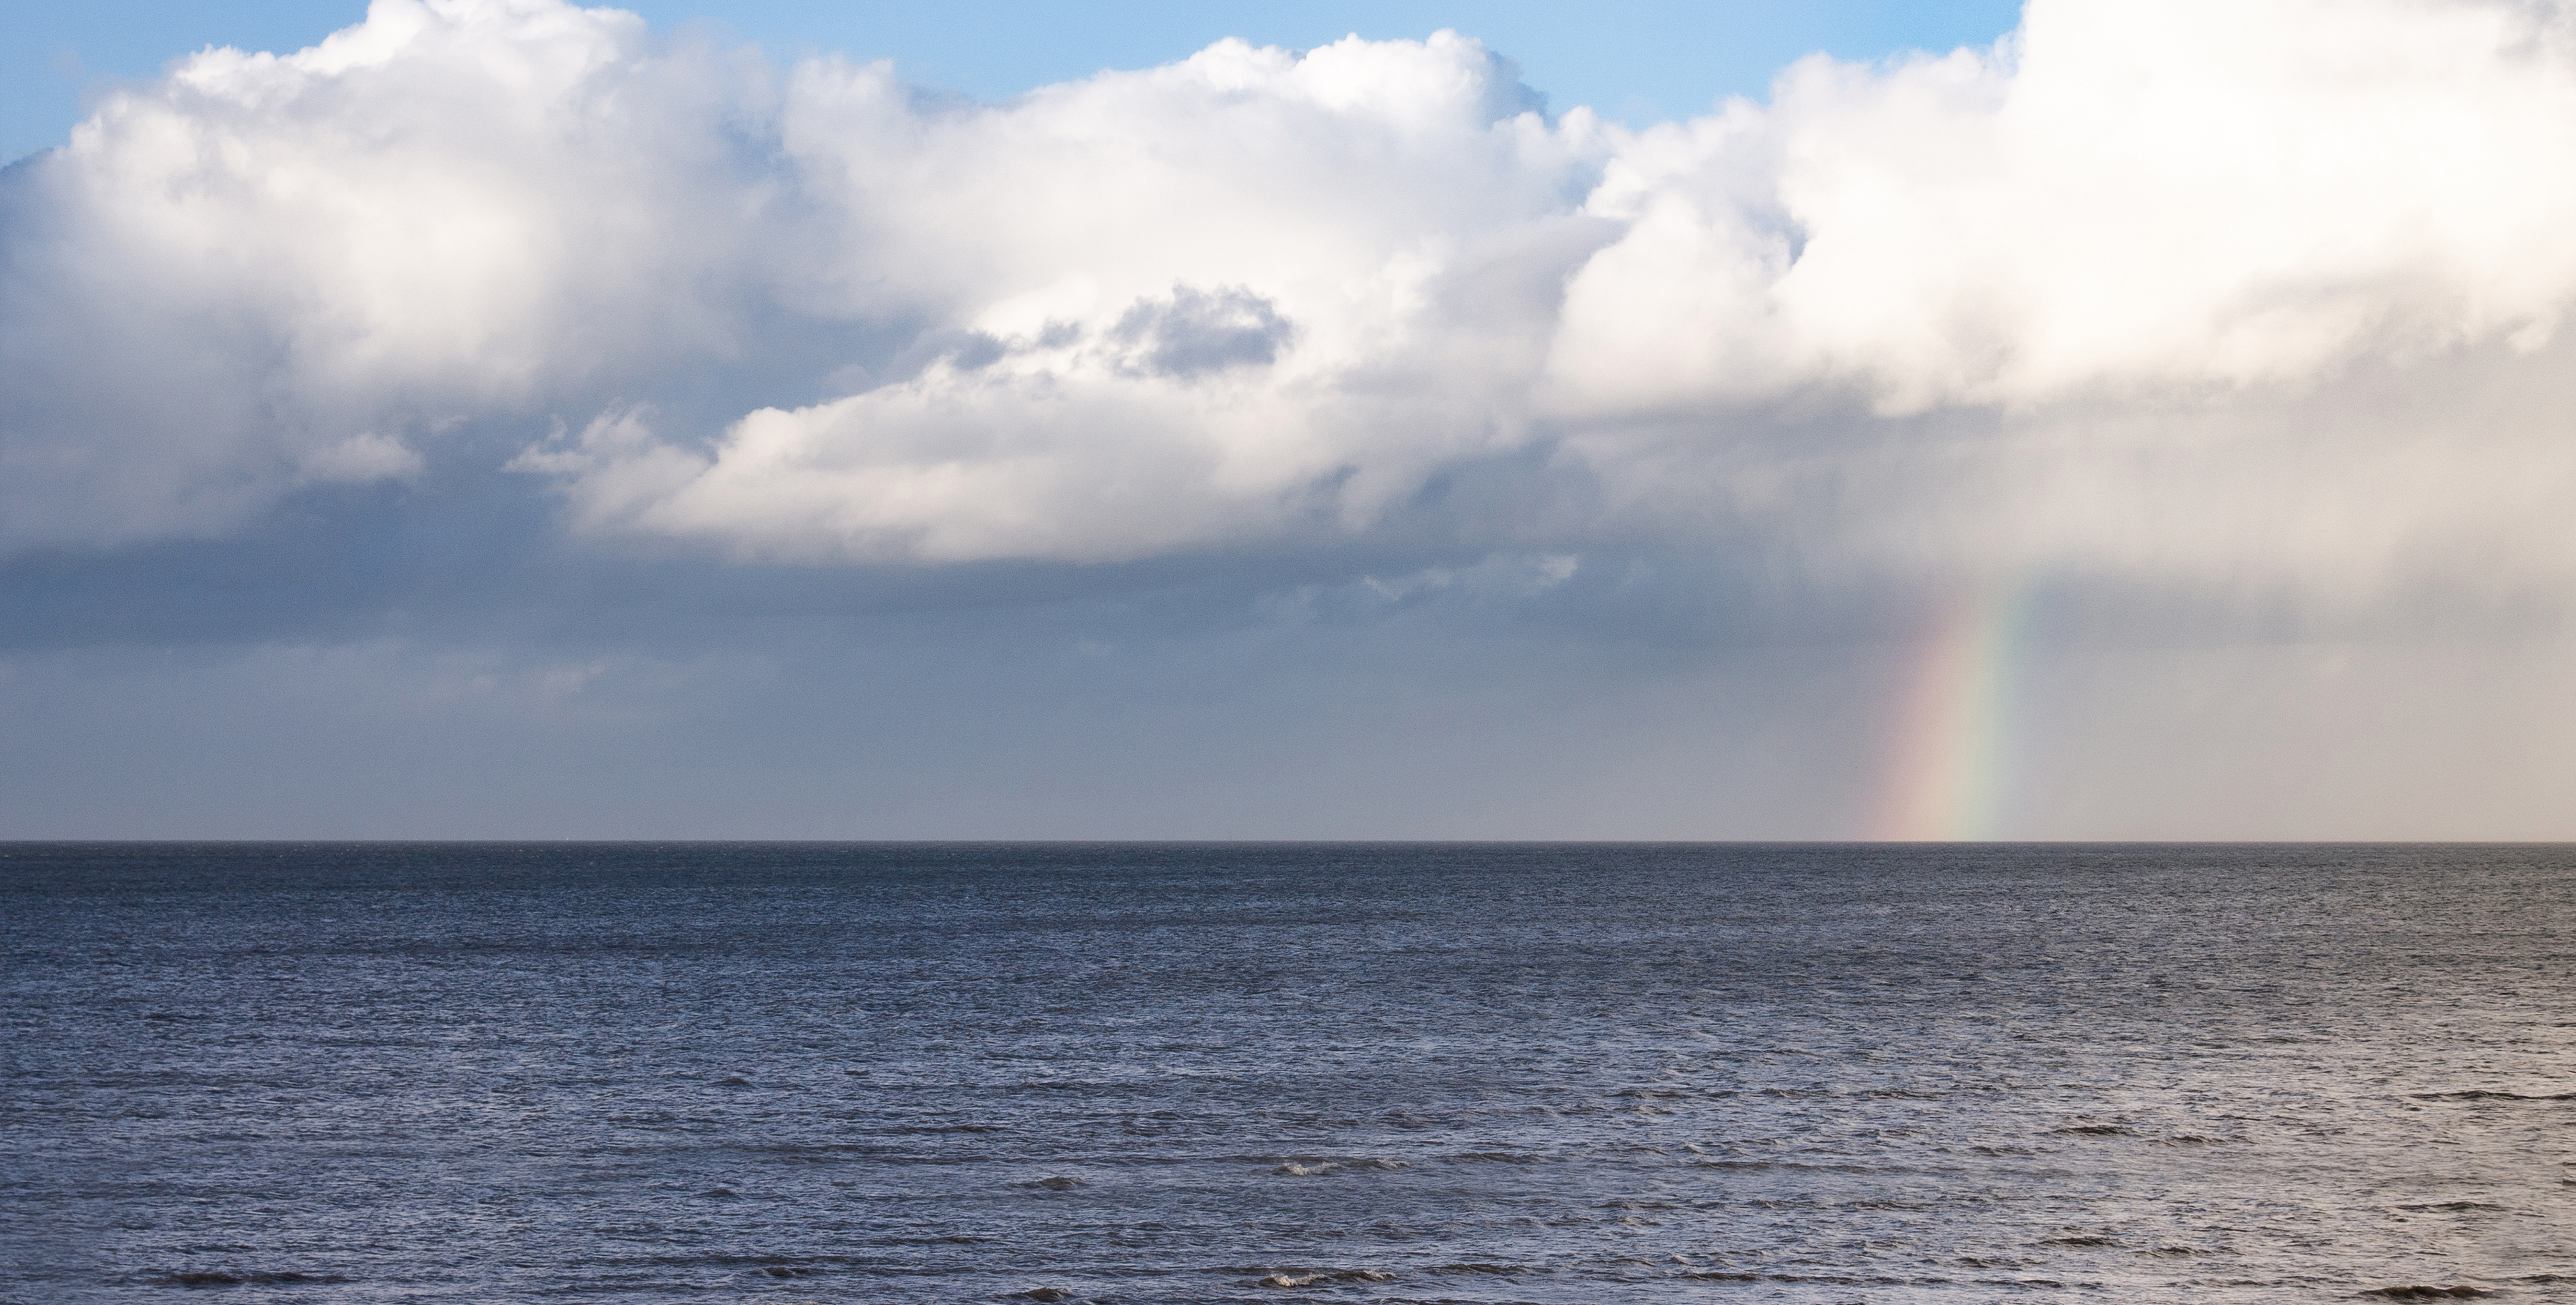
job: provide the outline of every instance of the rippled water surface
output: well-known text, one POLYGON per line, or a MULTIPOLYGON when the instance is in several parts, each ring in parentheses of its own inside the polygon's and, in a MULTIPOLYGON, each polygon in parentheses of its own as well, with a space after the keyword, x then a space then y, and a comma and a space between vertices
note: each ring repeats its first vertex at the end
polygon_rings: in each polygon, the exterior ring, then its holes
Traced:
POLYGON ((2240 1302, 2425 1299, 2415 1288, 2576 1302, 2576 849, 2515 847, 822 846, 818 845, 76 846, 0 845, 6 1089, 0 1108, 0 1301, 473 1301, 807 1301, 2240 1302))

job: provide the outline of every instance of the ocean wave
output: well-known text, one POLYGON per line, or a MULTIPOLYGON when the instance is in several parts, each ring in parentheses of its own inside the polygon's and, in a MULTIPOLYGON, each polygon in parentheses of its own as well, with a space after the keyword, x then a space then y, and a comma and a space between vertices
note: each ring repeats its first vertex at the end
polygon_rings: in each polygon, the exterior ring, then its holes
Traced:
POLYGON ((1360 1283, 1376 1283, 1394 1281, 1397 1275, 1386 1271, 1363 1269, 1280 1271, 1242 1282, 1237 1285, 1290 1289, 1360 1283))
MULTIPOLYGON (((1944 1278, 1910 1279, 1892 1277, 1827 1274, 1755 1273, 1720 1270, 1702 1270, 1676 1275, 1687 1280, 1715 1282, 1764 1282, 1811 1285, 1896 1287, 1948 1285, 1952 1280, 1944 1278)), ((1987 1285, 2040 1285, 2035 1279, 2028 1282, 2001 1282, 1987 1285)), ((2044 1284, 2053 1287, 2062 1285, 2053 1282, 2044 1284)))
POLYGON ((170 1272, 152 1275, 148 1280, 160 1285, 184 1287, 212 1287, 246 1285, 320 1285, 349 1283, 352 1279, 336 1273, 309 1274, 295 1271, 227 1271, 198 1270, 170 1272))
POLYGON ((2564 1101, 2576 1101, 2576 1092, 2549 1094, 2525 1094, 2496 1090, 2462 1090, 2450 1092, 2411 1094, 2413 1099, 2435 1101, 2501 1100, 2545 1102, 2564 1101))
POLYGON ((1401 1162, 1370 1158, 1342 1160, 1289 1160, 1274 1167, 1271 1172, 1278 1175, 1303 1177, 1326 1175, 1345 1172, 1382 1172, 1398 1170, 1407 1167, 1401 1162))

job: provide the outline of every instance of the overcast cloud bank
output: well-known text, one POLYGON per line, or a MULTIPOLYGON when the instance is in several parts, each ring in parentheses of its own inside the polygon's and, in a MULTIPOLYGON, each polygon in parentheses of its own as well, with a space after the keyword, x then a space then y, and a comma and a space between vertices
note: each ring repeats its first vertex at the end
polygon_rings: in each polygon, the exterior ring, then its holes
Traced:
POLYGON ((1185 61, 976 104, 905 85, 887 67, 823 58, 791 67, 650 33, 633 15, 536 0, 376 0, 367 22, 291 56, 212 50, 104 103, 66 146, 19 163, 0 184, 0 547, 90 549, 235 531, 306 486, 412 478, 443 457, 553 485, 579 533, 794 563, 1102 562, 1237 548, 1333 545, 1400 528, 1461 471, 1501 462, 1584 487, 1580 514, 1488 511, 1488 540, 1541 551, 1604 537, 1759 538, 1805 573, 1952 582, 2040 572, 2190 586, 2279 586, 2340 602, 2431 582, 2519 595, 2576 577, 2565 318, 2576 281, 2576 27, 2561 5, 2280 0, 2142 6, 2037 0, 2002 45, 1866 68, 1813 59, 1784 73, 1772 102, 1633 131, 1574 108, 1550 118, 1507 61, 1460 35, 1289 51, 1222 42, 1185 61))

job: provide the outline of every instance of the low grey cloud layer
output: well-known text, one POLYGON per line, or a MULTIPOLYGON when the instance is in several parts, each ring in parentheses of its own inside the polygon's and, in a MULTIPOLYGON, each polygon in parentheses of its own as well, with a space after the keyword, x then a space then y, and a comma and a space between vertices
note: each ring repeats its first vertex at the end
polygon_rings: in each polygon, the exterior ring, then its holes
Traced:
MULTIPOLYGON (((1485 804, 1582 832, 1869 832, 1880 707, 1907 692, 1903 630, 1926 610, 2036 593, 2092 650, 2030 681, 2070 737, 2114 719, 2150 756, 2062 750, 2014 829, 2173 833, 2099 795, 2190 771, 2150 725, 2288 684, 2427 721, 2423 677, 2510 646, 2513 688, 2453 713, 2460 738, 2503 738, 2509 700, 2556 703, 2541 672, 2576 576, 2576 338, 2576 13, 2562 4, 2461 0, 2035 1, 2001 45, 1861 66, 1814 58, 1784 71, 1771 98, 1639 130, 1547 104, 1501 55, 1460 34, 1289 51, 1224 41, 1187 60, 979 103, 827 55, 786 66, 557 0, 376 0, 365 22, 291 55, 209 50, 104 100, 69 142, 0 173, 0 592, 23 614, 0 692, 114 700, 136 666, 82 683, 60 647, 228 642, 246 650, 203 682, 259 702, 304 676, 355 702, 376 667, 409 712, 584 737, 709 727, 715 684, 780 677, 749 715, 787 718, 895 665, 953 706, 1055 673, 938 671, 960 649, 1035 637, 1084 675, 1134 659, 1207 704, 1274 685, 1243 726, 1163 735, 1165 750, 1296 734, 1290 716, 1365 734, 1401 695, 1359 668, 1324 688, 1326 646, 1427 666, 1470 644, 1520 668, 1461 677, 1488 714, 1531 704, 1563 630, 1592 641, 1530 737, 1571 758, 1587 701, 1645 751, 1731 775, 1726 822, 1581 817, 1688 801, 1630 766, 1631 795, 1485 804), (2361 637, 2413 650, 2360 654, 2366 691, 2288 653, 2235 658, 2216 643, 2361 637), (1690 744, 1659 734, 1692 694, 1735 705, 1690 744), (2203 640, 2127 682, 2099 669, 2203 640), (865 612, 882 659, 835 653, 865 612), (1020 610, 1017 626, 921 613, 1020 610)), ((2312 702, 2232 754, 2252 766, 2328 729, 2312 702)), ((1235 801, 1241 832, 1286 833, 1294 783, 1235 801)), ((885 717, 889 747, 938 750, 940 708, 885 717)), ((2547 805, 2529 793, 2496 810, 2518 832, 2547 805)))

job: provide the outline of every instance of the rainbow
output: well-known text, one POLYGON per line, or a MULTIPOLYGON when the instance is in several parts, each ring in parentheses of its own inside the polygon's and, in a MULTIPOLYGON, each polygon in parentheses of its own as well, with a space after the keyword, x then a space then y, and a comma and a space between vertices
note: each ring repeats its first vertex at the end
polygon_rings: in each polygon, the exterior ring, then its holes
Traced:
POLYGON ((2010 797, 2017 660, 2030 606, 2028 585, 1997 584, 1977 587, 1942 607, 1931 621, 1900 692, 1893 736, 1873 821, 1872 836, 1891 841, 1963 841, 1995 838, 2010 797))

